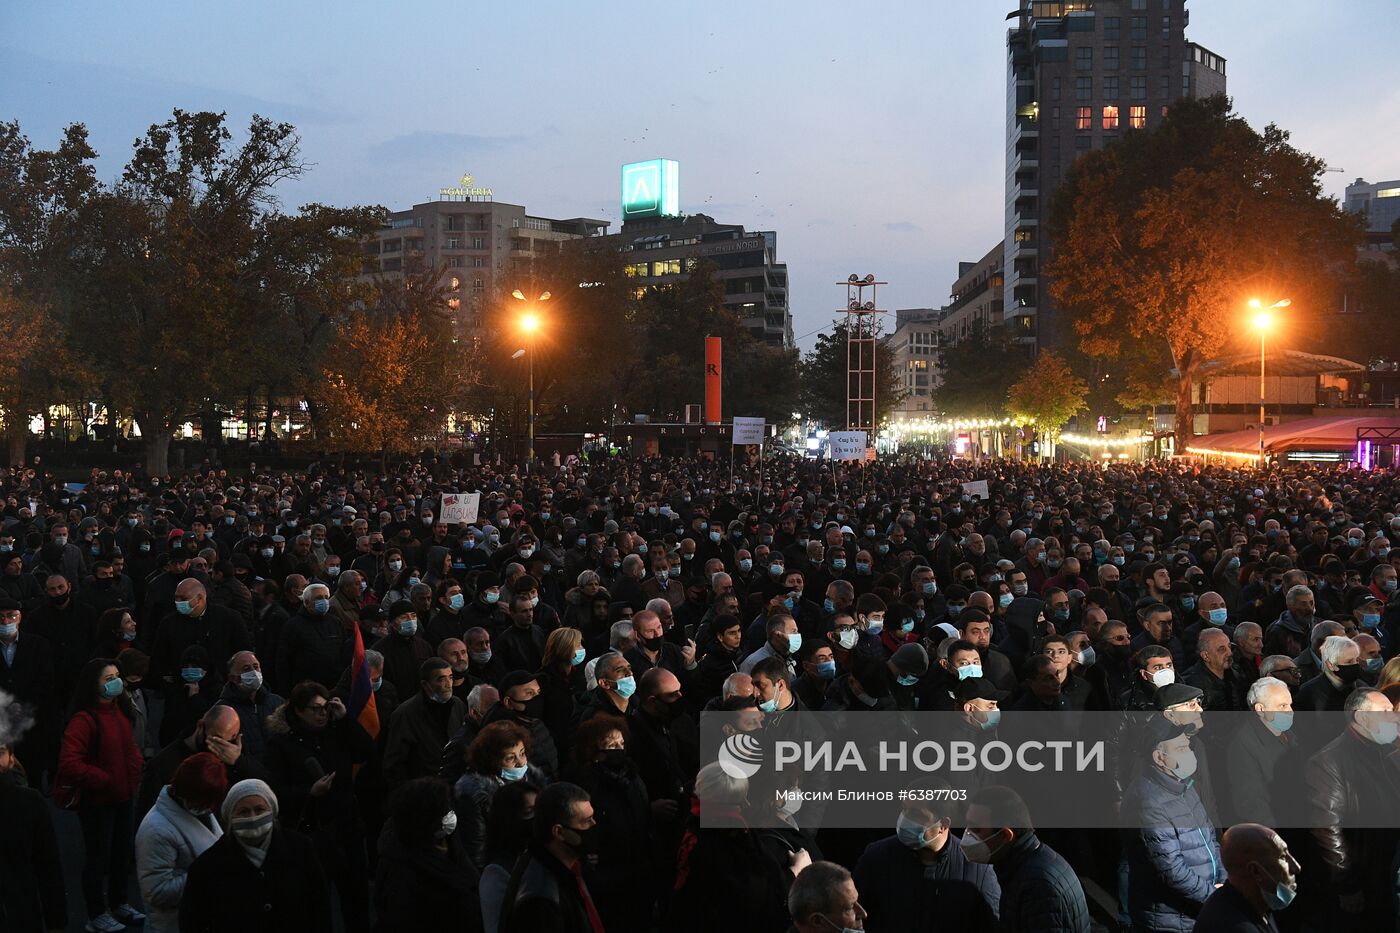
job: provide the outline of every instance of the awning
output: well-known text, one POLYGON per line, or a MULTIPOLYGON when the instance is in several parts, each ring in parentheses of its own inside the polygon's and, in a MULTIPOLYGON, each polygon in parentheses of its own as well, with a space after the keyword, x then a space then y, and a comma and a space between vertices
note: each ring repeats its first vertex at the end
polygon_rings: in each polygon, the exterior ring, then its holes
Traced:
MULTIPOLYGON (((1388 428, 1400 430, 1400 414, 1376 414, 1312 417, 1266 427, 1264 433, 1265 453, 1278 455, 1293 450, 1324 451, 1350 451, 1356 448, 1358 430, 1366 428, 1388 428)), ((1186 449, 1188 453, 1209 456, 1222 456, 1258 460, 1259 432, 1255 429, 1195 437, 1186 449)))

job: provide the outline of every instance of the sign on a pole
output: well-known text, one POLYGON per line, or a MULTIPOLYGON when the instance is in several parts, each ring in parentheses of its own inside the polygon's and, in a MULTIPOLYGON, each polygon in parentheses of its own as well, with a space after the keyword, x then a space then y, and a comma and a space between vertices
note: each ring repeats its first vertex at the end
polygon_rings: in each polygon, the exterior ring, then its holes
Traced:
POLYGON ((765 419, 761 417, 741 417, 735 416, 733 420, 733 432, 732 444, 738 446, 747 446, 763 444, 765 439, 765 419))
POLYGON ((842 431, 828 433, 831 460, 851 461, 864 459, 868 441, 866 431, 842 431))
POLYGON ((989 500, 989 493, 988 482, 984 480, 960 483, 962 492, 974 497, 979 497, 984 501, 989 500))
POLYGON ((460 524, 469 524, 477 520, 480 500, 480 492, 460 494, 443 494, 442 499, 440 520, 450 526, 460 524))
POLYGON ((865 462, 877 462, 877 453, 876 448, 872 447, 865 448, 864 457, 865 462))

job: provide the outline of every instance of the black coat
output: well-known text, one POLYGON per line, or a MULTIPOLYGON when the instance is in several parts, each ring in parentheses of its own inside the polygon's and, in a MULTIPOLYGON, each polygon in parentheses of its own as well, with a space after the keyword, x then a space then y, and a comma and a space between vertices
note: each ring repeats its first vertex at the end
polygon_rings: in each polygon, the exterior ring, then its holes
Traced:
POLYGON ((1324 673, 1319 673, 1302 684, 1293 703, 1295 711, 1328 712, 1339 712, 1343 710, 1346 698, 1351 691, 1349 688, 1337 689, 1324 673))
POLYGON ((499 933, 594 933, 583 898, 571 872, 547 851, 533 846, 520 858, 513 870, 502 902, 499 933))
POLYGON ((957 837, 950 834, 944 848, 928 866, 894 835, 868 845, 852 872, 862 904, 868 913, 864 929, 870 933, 977 933, 996 930, 997 914, 1002 892, 992 867, 968 861, 962 850, 957 837))
POLYGON ((428 700, 420 688, 401 703, 389 719, 383 757, 383 767, 386 780, 392 788, 412 778, 438 775, 441 765, 442 749, 460 727, 466 715, 465 705, 453 696, 443 708, 428 700))
POLYGON ((999 911, 1000 929, 1006 933, 1088 933, 1090 926, 1089 913, 1081 883, 1068 863, 1057 853, 1042 843, 1033 832, 1014 840, 1009 851, 996 860, 994 868, 1002 892, 999 911))
POLYGON ((1229 881, 1208 896, 1196 918, 1192 933, 1277 933, 1278 929, 1271 913, 1261 917, 1250 903, 1229 881))
POLYGON ((67 607, 60 610, 47 601, 25 615, 22 631, 45 638, 52 648, 55 679, 54 688, 60 701, 65 703, 72 693, 76 677, 88 660, 95 656, 97 641, 96 615, 90 607, 71 598, 67 607))
POLYGON ((779 864, 765 851, 756 833, 741 827, 697 828, 693 819, 682 843, 676 871, 675 891, 670 904, 670 914, 660 928, 677 933, 709 933, 722 930, 764 931, 785 929, 788 918, 785 901, 793 877, 785 864, 779 864))
POLYGON ((39 933, 68 926, 63 873, 56 837, 48 804, 38 792, 22 785, 17 774, 0 774, 0 827, 4 827, 4 845, 0 847, 0 926, 9 933, 39 933))
POLYGON ((408 848, 394 831, 391 821, 379 839, 375 891, 375 933, 411 933, 438 928, 447 921, 455 932, 475 933, 483 928, 479 891, 480 874, 478 868, 466 854, 455 835, 448 837, 446 853, 433 846, 422 849, 408 848))
POLYGON ((5 663, 4 656, 0 653, 0 690, 35 709, 54 711, 55 705, 61 706, 65 699, 56 694, 54 679, 55 673, 53 647, 47 639, 40 635, 31 633, 22 627, 15 648, 14 662, 11 666, 5 663))
POLYGON ((335 684, 349 660, 346 633, 338 621, 329 614, 317 617, 302 608, 283 625, 278 637, 276 671, 278 681, 273 687, 283 695, 288 695, 292 687, 305 680, 311 680, 329 687, 335 684))
POLYGON ((539 626, 535 624, 525 628, 512 624, 495 636, 493 642, 493 651, 507 672, 519 670, 530 672, 538 671, 542 662, 547 633, 539 626))
POLYGON ((432 649, 427 640, 416 634, 408 639, 392 631, 370 647, 384 655, 383 676, 386 682, 392 683, 400 696, 409 696, 420 688, 419 670, 423 662, 432 656, 432 649))
POLYGON ((594 763, 572 778, 588 792, 598 824, 599 844, 596 863, 587 874, 587 880, 605 929, 611 933, 646 929, 651 917, 655 876, 652 862, 650 802, 645 787, 631 762, 627 761, 628 767, 619 773, 594 763))
POLYGON ((197 644, 203 646, 209 656, 210 674, 219 683, 227 678, 229 659, 239 651, 253 649, 254 644, 242 617, 232 609, 206 603, 205 612, 197 619, 173 612, 162 619, 157 630, 152 650, 150 676, 152 680, 179 675, 181 656, 186 649, 197 644))
POLYGON ((272 776, 272 787, 279 800, 279 821, 283 826, 313 837, 324 866, 330 866, 339 846, 353 844, 364 834, 354 798, 354 766, 368 761, 374 750, 373 741, 358 723, 349 717, 330 723, 320 731, 309 730, 285 704, 269 715, 266 723, 268 742, 264 762, 272 776), (316 759, 320 774, 335 774, 330 790, 321 797, 310 796, 311 787, 318 777, 311 769, 308 759, 316 759))
POLYGON ((179 927, 182 933, 303 933, 332 933, 332 921, 329 885, 312 844, 305 836, 276 827, 262 867, 254 866, 231 834, 225 834, 190 865, 179 911, 179 927))
POLYGON ((1227 812, 1221 814, 1223 826, 1244 822, 1255 822, 1272 827, 1280 826, 1279 817, 1283 813, 1303 814, 1303 799, 1295 776, 1303 769, 1297 738, 1290 732, 1277 735, 1267 729, 1257 715, 1251 714, 1243 719, 1226 749, 1229 796, 1227 812))

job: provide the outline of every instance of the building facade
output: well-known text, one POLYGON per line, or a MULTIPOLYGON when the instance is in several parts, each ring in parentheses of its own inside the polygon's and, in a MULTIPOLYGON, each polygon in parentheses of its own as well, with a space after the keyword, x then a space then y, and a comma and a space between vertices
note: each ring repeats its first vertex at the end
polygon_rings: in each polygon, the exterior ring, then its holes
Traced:
POLYGON ((771 346, 789 348, 794 346, 786 264, 777 260, 777 233, 772 231, 748 231, 741 225, 723 224, 704 214, 676 216, 656 216, 624 221, 621 232, 604 236, 590 242, 590 248, 612 248, 624 253, 628 273, 642 287, 684 280, 705 262, 713 265, 713 276, 724 289, 724 304, 754 337, 771 346))
POLYGON ((959 262, 959 276, 951 286, 949 302, 942 323, 941 337, 944 345, 953 346, 969 335, 978 324, 989 334, 999 330, 1004 324, 1004 279, 1003 266, 1004 242, 998 241, 980 260, 973 262, 959 262))
POLYGON ((932 394, 938 383, 938 351, 940 344, 940 333, 945 313, 945 309, 897 309, 894 331, 883 339, 893 354, 893 365, 904 390, 904 399, 891 411, 891 418, 896 421, 928 416, 936 410, 932 394))
POLYGON ((1382 249, 1394 249, 1391 230, 1394 224, 1400 220, 1400 179, 1371 184, 1358 177, 1355 182, 1346 187, 1343 208, 1349 212, 1361 215, 1366 218, 1366 232, 1368 245, 1382 249))
POLYGON ((1050 257, 1044 229, 1052 196, 1074 160, 1084 152, 1099 149, 1125 134, 1157 126, 1173 100, 1224 93, 1226 85, 1225 59, 1186 39, 1186 0, 1021 0, 1018 19, 1008 33, 1006 180, 1004 240, 1005 294, 1003 316, 1008 335, 1029 352, 1055 342, 1053 312, 1042 270, 1050 257))
POLYGON ((415 268, 444 268, 449 303, 456 314, 454 322, 462 335, 480 338, 480 311, 499 285, 499 278, 557 250, 564 241, 605 236, 609 221, 589 218, 559 220, 530 215, 524 206, 481 198, 446 197, 392 213, 387 223, 364 246, 364 274, 396 278, 415 268))

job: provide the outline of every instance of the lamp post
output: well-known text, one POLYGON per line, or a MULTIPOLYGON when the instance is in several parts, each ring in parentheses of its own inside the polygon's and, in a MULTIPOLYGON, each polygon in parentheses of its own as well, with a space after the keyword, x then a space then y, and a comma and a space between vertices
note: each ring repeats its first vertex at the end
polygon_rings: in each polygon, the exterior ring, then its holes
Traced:
POLYGON ((527 474, 535 457, 535 395, 533 370, 536 335, 540 327, 540 319, 534 308, 535 303, 549 300, 551 296, 550 292, 544 290, 534 302, 528 302, 522 290, 516 289, 511 293, 514 299, 527 303, 528 311, 520 318, 519 325, 527 339, 529 384, 528 409, 528 449, 526 467, 527 474))
POLYGON ((1288 299, 1281 299, 1266 308, 1258 298, 1249 300, 1249 307, 1256 309, 1252 324, 1260 333, 1260 399, 1258 465, 1262 470, 1265 463, 1265 408, 1266 404, 1265 385, 1266 336, 1274 322, 1273 310, 1288 307, 1292 302, 1288 299))

